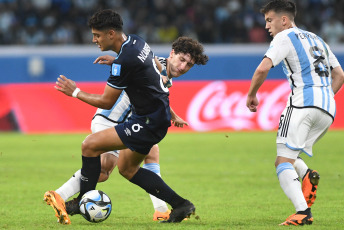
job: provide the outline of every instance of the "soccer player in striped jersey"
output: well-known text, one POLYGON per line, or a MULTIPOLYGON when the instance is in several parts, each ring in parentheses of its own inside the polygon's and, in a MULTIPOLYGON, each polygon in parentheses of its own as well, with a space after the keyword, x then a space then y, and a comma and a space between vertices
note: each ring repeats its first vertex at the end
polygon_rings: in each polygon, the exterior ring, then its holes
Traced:
MULTIPOLYGON (((203 46, 196 40, 186 37, 179 37, 172 45, 172 50, 168 58, 156 57, 155 60, 162 77, 164 85, 168 88, 172 86, 172 78, 178 77, 186 73, 193 67, 193 63, 187 61, 194 59, 196 55, 203 54, 203 46)), ((102 109, 98 108, 93 118, 91 125, 92 134, 98 132, 124 122, 130 117, 132 109, 128 95, 123 91, 113 106, 110 110, 102 109)), ((68 181, 55 191, 49 191, 46 193, 56 193, 53 195, 60 197, 63 201, 67 201, 71 197, 80 191, 80 186, 81 170, 78 170, 68 181)), ((116 167, 118 158, 121 151, 114 150, 101 154, 101 171, 98 182, 103 182, 107 180, 115 167, 116 167)), ((159 153, 159 149, 158 144, 154 145, 145 159, 142 167, 153 172, 160 176, 159 153)), ((153 220, 168 220, 170 212, 165 202, 152 195, 150 195, 155 211, 153 216, 153 220)), ((76 198, 66 202, 66 210, 69 215, 79 214, 78 200, 76 198)), ((188 123, 181 119, 171 108, 171 120, 174 126, 178 127, 182 127, 188 123)), ((115 58, 109 55, 105 55, 97 58, 94 63, 110 65, 114 62, 115 58)), ((205 54, 201 61, 195 64, 205 64, 208 58, 205 54)), ((67 224, 71 223, 69 217, 67 217, 67 224)))
POLYGON ((312 157, 312 147, 326 132, 334 120, 336 112, 336 106, 334 96, 341 87, 344 81, 344 73, 337 59, 329 47, 319 36, 296 27, 294 20, 296 13, 296 6, 294 2, 287 0, 274 0, 267 3, 261 10, 265 17, 266 27, 273 39, 268 50, 253 75, 247 99, 247 106, 251 112, 256 112, 258 104, 257 91, 263 83, 270 69, 281 63, 291 88, 291 92, 286 107, 281 116, 276 142, 277 146, 277 157, 275 163, 277 176, 282 189, 295 207, 296 213, 288 217, 281 225, 297 225, 312 224, 313 220, 311 208, 315 198, 315 193, 319 179, 319 174, 314 170, 309 169, 299 156, 302 152, 312 157), (301 188, 299 177, 303 179, 301 188))

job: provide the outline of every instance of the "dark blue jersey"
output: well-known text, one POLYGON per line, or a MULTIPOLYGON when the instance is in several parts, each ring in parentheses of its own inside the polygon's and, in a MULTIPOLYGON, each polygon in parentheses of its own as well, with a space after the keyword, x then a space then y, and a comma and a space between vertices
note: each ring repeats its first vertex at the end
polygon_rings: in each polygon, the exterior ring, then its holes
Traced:
POLYGON ((141 117, 145 117, 147 125, 159 126, 160 125, 166 125, 170 126, 170 121, 171 117, 169 103, 169 92, 167 88, 163 86, 163 82, 154 60, 154 55, 149 46, 143 39, 136 35, 128 35, 127 40, 123 43, 120 51, 111 68, 111 74, 108 80, 107 84, 112 87, 118 89, 123 89, 127 94, 133 107, 133 115, 137 115, 141 117))

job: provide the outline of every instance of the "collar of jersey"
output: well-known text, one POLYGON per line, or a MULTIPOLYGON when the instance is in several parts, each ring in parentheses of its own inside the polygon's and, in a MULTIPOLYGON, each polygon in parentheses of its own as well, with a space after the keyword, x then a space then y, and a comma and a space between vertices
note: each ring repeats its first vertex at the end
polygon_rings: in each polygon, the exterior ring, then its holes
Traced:
POLYGON ((122 44, 120 51, 118 54, 117 59, 119 57, 122 52, 123 47, 128 43, 130 42, 131 38, 131 37, 129 34, 128 37, 126 41, 122 44))

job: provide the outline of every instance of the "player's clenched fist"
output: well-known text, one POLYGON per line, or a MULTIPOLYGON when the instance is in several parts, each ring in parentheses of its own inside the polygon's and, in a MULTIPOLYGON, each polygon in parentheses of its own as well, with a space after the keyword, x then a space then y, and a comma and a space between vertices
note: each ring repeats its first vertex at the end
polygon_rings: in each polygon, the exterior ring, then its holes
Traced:
POLYGON ((257 97, 253 96, 255 97, 251 96, 248 96, 247 99, 246 105, 249 109, 251 112, 255 112, 257 111, 257 107, 259 103, 257 97))

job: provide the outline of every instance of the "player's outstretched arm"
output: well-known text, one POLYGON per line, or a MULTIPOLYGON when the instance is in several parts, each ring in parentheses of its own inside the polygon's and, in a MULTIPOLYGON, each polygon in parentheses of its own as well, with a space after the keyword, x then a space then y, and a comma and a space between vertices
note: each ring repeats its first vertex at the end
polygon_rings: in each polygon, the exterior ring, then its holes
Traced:
POLYGON ((182 128, 184 127, 184 125, 188 126, 188 123, 181 118, 174 112, 172 108, 170 108, 171 116, 171 120, 174 126, 182 128))
POLYGON ((101 64, 112 65, 113 61, 114 62, 115 59, 116 58, 110 55, 104 55, 102 56, 97 57, 93 63, 94 64, 98 64, 96 63, 101 64))
POLYGON ((111 87, 107 85, 105 86, 104 93, 102 94, 92 94, 82 91, 78 88, 77 87, 75 82, 61 74, 56 83, 55 89, 56 89, 61 92, 68 96, 71 96, 77 98, 82 101, 95 107, 105 109, 111 109, 112 107, 115 103, 120 95, 122 91, 111 87))

